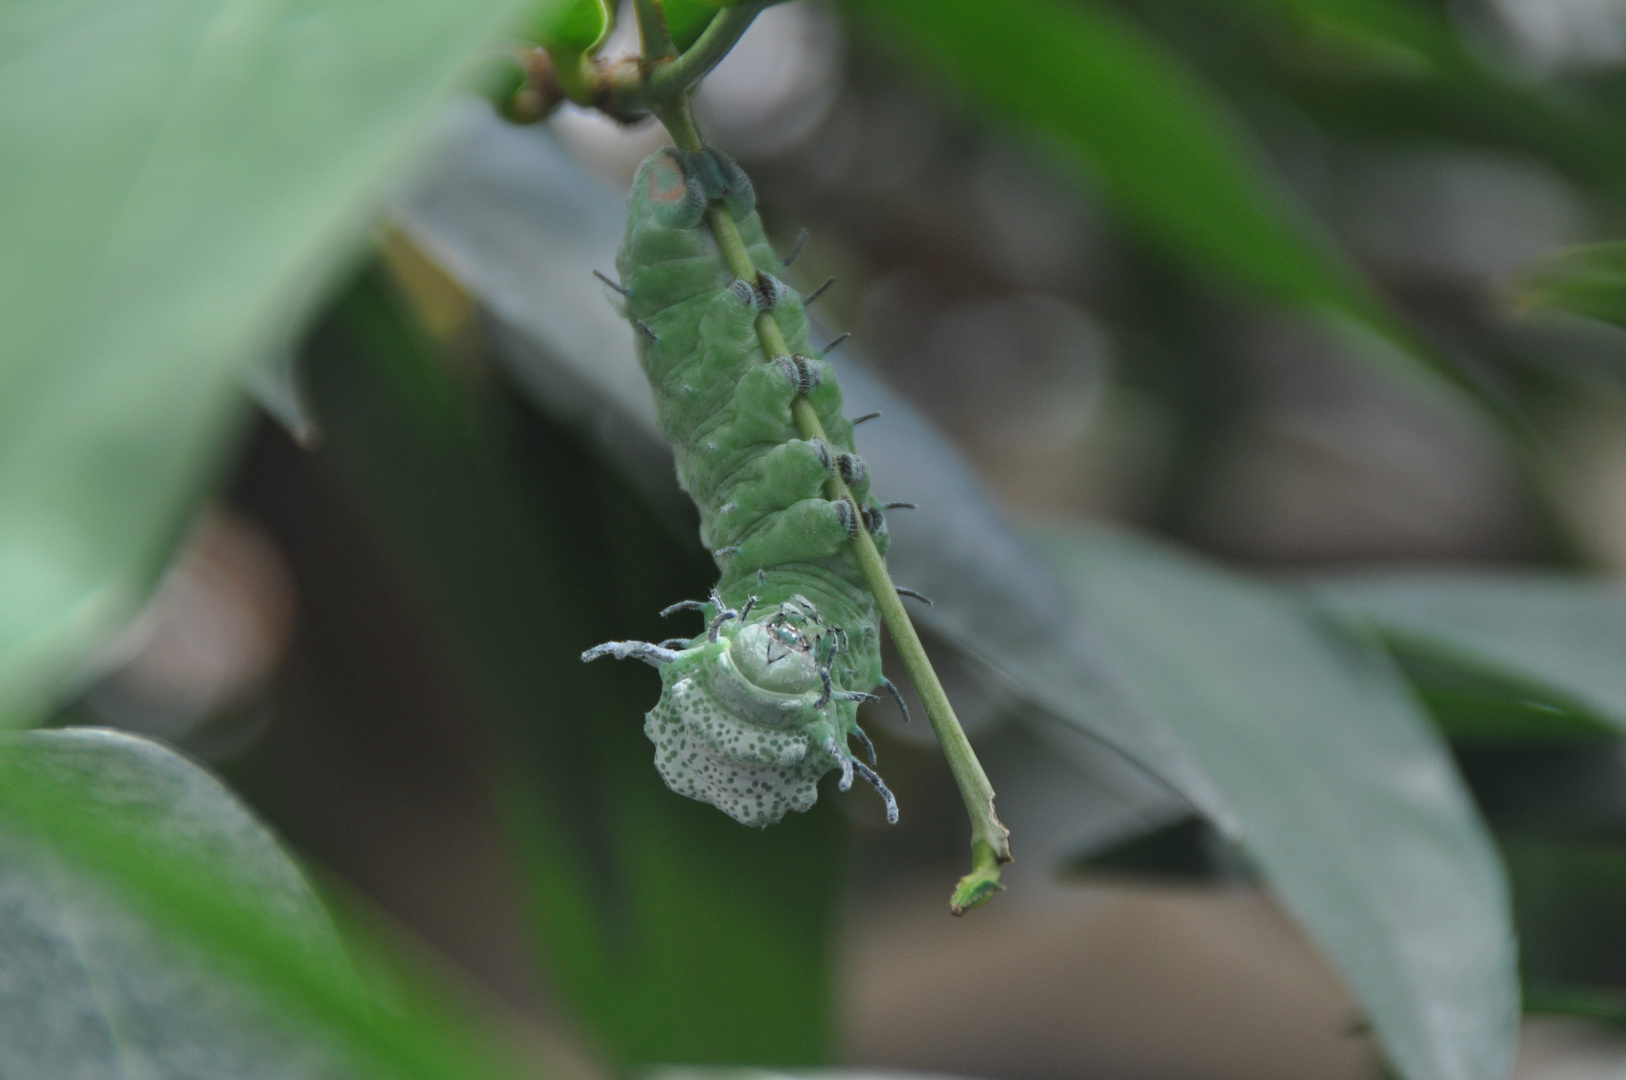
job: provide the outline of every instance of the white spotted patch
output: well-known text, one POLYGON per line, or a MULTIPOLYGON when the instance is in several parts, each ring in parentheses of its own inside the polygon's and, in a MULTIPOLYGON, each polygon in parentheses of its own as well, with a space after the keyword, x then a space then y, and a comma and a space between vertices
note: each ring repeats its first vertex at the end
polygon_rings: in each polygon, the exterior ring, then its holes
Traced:
POLYGON ((670 790, 715 806, 742 824, 761 828, 778 821, 789 811, 805 812, 817 801, 817 781, 832 765, 824 751, 810 748, 804 735, 745 722, 728 713, 692 678, 684 678, 668 686, 659 703, 646 715, 645 733, 656 746, 656 765, 670 790))

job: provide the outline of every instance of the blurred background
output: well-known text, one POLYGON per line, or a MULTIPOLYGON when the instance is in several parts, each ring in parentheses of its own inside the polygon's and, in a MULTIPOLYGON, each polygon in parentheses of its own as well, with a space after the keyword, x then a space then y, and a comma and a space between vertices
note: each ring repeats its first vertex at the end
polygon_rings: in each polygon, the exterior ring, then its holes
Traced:
MULTIPOLYGON (((996 680, 944 652, 944 676, 1000 795, 1019 857, 990 908, 950 921, 945 886, 964 869, 964 817, 950 778, 925 727, 866 717, 905 813, 887 829, 877 800, 863 793, 831 798, 762 838, 661 790, 640 730, 652 675, 575 668, 579 649, 608 638, 664 637, 653 613, 679 596, 701 595, 710 571, 692 522, 657 467, 615 455, 632 440, 614 403, 581 394, 546 356, 517 362, 513 321, 471 292, 423 236, 437 170, 452 167, 491 108, 476 100, 453 109, 448 136, 403 185, 374 257, 258 390, 263 412, 142 619, 68 718, 146 732, 176 743, 222 770, 298 850, 421 935, 525 1017, 556 1058, 589 1077, 620 1061, 828 1061, 1016 1080, 1333 1080, 1379 1076, 1381 1068, 1358 1006, 1241 860, 1111 755, 1069 755, 1020 722, 1024 704, 996 680), (684 871, 661 860, 697 849, 713 862, 690 869, 762 876, 783 919, 731 943, 709 937, 730 919, 671 926, 725 987, 715 991, 733 1012, 674 1018, 673 971, 688 970, 699 1001, 712 974, 600 940, 590 956, 571 905, 630 912, 682 910, 684 871), (797 1042, 762 1009, 802 1018, 797 1042)), ((769 234, 787 252, 805 229, 805 250, 786 276, 805 293, 833 275, 815 312, 963 455, 1008 518, 1019 524, 1088 520, 1133 525, 1237 566, 1288 577, 1374 565, 1549 566, 1626 573, 1626 332, 1601 322, 1519 309, 1518 281, 1539 260, 1568 245, 1612 239, 1626 218, 1626 157, 1614 156, 1626 111, 1626 9, 1608 0, 1464 0, 1423 6, 1487 74, 1482 84, 1427 74, 1403 49, 1286 18, 1267 4, 1123 0, 1110 6, 1186 64, 1233 111, 1322 244, 1345 252, 1455 371, 1528 423, 1528 441, 1512 440, 1485 411, 1406 373, 1385 343, 1333 320, 1257 300, 1245 283, 1200 269, 1122 217, 1098 181, 1043 139, 970 105, 874 25, 809 0, 769 8, 707 83, 696 102, 707 137, 742 161, 756 183, 769 234)), ((1608 828, 1521 845, 1516 830, 1502 832, 1513 873, 1527 973, 1597 989, 1586 1016, 1527 1019, 1519 1080, 1582 1080, 1626 1071, 1626 861, 1608 828)), ((642 157, 664 141, 653 123, 625 126, 572 106, 510 137, 544 145, 605 190, 623 191, 642 157)), ((1483 800, 1506 774, 1527 775, 1568 750, 1460 746, 1459 759, 1483 800)), ((559 273, 611 270, 613 241, 587 264, 561 243, 559 273)))

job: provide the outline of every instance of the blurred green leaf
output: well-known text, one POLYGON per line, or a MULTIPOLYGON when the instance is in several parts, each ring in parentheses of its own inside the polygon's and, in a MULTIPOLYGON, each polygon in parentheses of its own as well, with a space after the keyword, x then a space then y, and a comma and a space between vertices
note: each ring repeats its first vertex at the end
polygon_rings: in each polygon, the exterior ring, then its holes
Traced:
POLYGON ((956 1077, 891 1069, 879 1070, 859 1068, 832 1069, 798 1072, 765 1071, 758 1069, 746 1069, 711 1067, 695 1068, 671 1068, 658 1070, 648 1074, 649 1080, 956 1080, 956 1077))
POLYGON ((364 225, 372 200, 416 143, 434 106, 506 22, 516 2, 310 0, 223 8, 216 0, 131 5, 120 0, 18 0, 0 9, 0 142, 7 150, 0 180, 0 486, 0 725, 33 721, 138 603, 174 541, 188 508, 219 462, 235 425, 239 372, 268 353, 364 225))
POLYGON ((1334 960, 1365 1008, 1392 1063, 1408 1080, 1499 1080, 1511 1067, 1519 1003, 1506 887, 1495 853, 1446 752, 1382 652, 1325 633, 1313 608, 1275 590, 1219 571, 1144 541, 1124 537, 1053 535, 1042 546, 1099 629, 1141 707, 1167 725, 1213 782, 1235 817, 1230 827, 1279 896, 1334 960))
POLYGON ((1438 9, 1410 0, 1250 0, 1251 5, 1288 16, 1308 29, 1330 28, 1356 39, 1363 38, 1402 48, 1438 67, 1454 67, 1471 62, 1452 28, 1438 9))
POLYGON ((1458 670, 1464 678, 1514 688, 1508 696, 1524 707, 1530 735, 1541 735, 1541 715, 1546 715, 1550 738, 1582 737, 1601 721, 1626 731, 1626 594, 1610 582, 1554 574, 1453 572, 1416 572, 1343 578, 1318 584, 1315 595, 1340 617, 1369 623, 1402 656, 1420 658, 1439 671, 1458 670), (1521 684, 1529 688, 1528 697, 1517 694, 1521 684))
POLYGON ((687 50, 698 38, 716 15, 722 5, 714 0, 666 0, 663 6, 669 31, 679 51, 687 50))
MULTIPOLYGON (((222 1079, 336 1076, 342 1073, 338 1056, 307 1029, 290 1029, 195 954, 160 934, 109 892, 31 843, 13 824, 0 834, 0 1066, 7 1080, 49 1080, 90 1075, 205 1075, 222 1079)), ((158 744, 108 731, 82 729, 7 735, 0 740, 1 769, 25 769, 76 798, 93 798, 97 813, 118 815, 119 827, 181 859, 210 860, 210 882, 229 880, 244 914, 273 925, 297 946, 297 962, 342 980, 349 967, 336 934, 308 886, 275 841, 214 778, 158 744)))
POLYGON ((349 1077, 358 1064, 374 1075, 431 1080, 509 1080, 536 1075, 499 1055, 505 1041, 483 1024, 472 1023, 449 995, 404 982, 389 987, 387 1008, 363 984, 346 957, 358 955, 359 941, 341 942, 300 874, 261 824, 211 775, 172 751, 147 740, 106 730, 15 733, 0 739, 0 820, 4 825, 6 856, 0 878, 0 1071, 10 1080, 94 1075, 96 1062, 116 1058, 116 1076, 132 1068, 154 1076, 261 1077, 349 1077), (85 891, 85 871, 104 889, 85 891))
POLYGON ((1513 677, 1506 669, 1465 662, 1459 658, 1444 660, 1425 646, 1420 649, 1401 635, 1387 634, 1384 641, 1442 732, 1458 747, 1487 747, 1539 743, 1583 744, 1617 740, 1620 734, 1614 722, 1546 685, 1513 677))
POLYGON ((1582 84, 1535 78, 1495 50, 1480 47, 1473 32, 1444 7, 1407 0, 1253 0, 1247 7, 1285 20, 1293 32, 1273 47, 1261 43, 1247 53, 1247 71, 1256 80, 1261 78, 1327 134, 1379 139, 1386 145, 1475 147, 1536 158, 1576 183, 1617 195, 1626 190, 1626 140, 1614 108, 1582 84))
POLYGON ((559 0, 543 7, 530 21, 530 38, 551 52, 583 54, 595 51, 608 36, 614 26, 616 12, 608 0, 559 0))
POLYGON ((1178 56, 1106 6, 1057 0, 952 0, 926 5, 900 0, 872 0, 851 10, 918 53, 923 69, 960 87, 975 104, 1010 117, 1089 173, 1114 200, 1169 247, 1218 273, 1284 302, 1345 317, 1374 330, 1438 376, 1461 383, 1446 363, 1404 329, 1267 171, 1250 138, 1222 99, 1178 56))
POLYGON ((1626 1028, 1626 989, 1580 983, 1539 980, 1527 984, 1525 992, 1526 1011, 1530 1013, 1562 1015, 1575 1017, 1618 1028, 1626 1028))
POLYGON ((802 1065, 828 1062, 833 1050, 832 932, 845 871, 843 818, 831 792, 812 811, 764 831, 743 828, 712 807, 671 794, 660 781, 642 719, 659 692, 654 673, 640 666, 584 665, 581 650, 609 638, 660 638, 680 629, 656 614, 676 598, 704 595, 715 569, 675 543, 623 486, 552 426, 509 409, 507 400, 445 368, 376 270, 366 275, 318 327, 308 348, 310 384, 324 432, 326 460, 355 491, 458 657, 492 726, 503 808, 519 860, 527 910, 548 977, 603 1047, 623 1064, 702 1062, 802 1065))
MULTIPOLYGON (((1619 916, 1626 899, 1626 847, 1618 839, 1581 839, 1519 834, 1503 840, 1503 853, 1513 890, 1520 942, 1521 964, 1525 978, 1536 985, 1590 984, 1623 988, 1621 973, 1626 962, 1626 925, 1619 916)), ((1557 1003, 1550 998, 1541 1004, 1550 1011, 1557 1003)))
POLYGON ((1525 272, 1515 284, 1515 301, 1525 311, 1559 310, 1594 318, 1620 326, 1626 326, 1626 243, 1613 242, 1571 248, 1543 261, 1525 272))

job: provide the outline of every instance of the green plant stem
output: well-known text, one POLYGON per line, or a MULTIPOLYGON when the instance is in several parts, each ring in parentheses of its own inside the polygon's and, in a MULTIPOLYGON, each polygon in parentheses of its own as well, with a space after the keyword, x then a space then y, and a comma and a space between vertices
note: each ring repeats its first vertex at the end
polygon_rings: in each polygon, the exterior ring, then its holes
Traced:
POLYGON ((649 102, 678 101, 726 56, 762 10, 775 0, 742 0, 738 4, 724 9, 715 17, 689 49, 668 63, 654 68, 647 77, 643 93, 649 102))
MULTIPOLYGON (((1011 860, 1008 830, 1000 823, 993 807, 994 791, 954 712, 868 530, 860 526, 853 541, 858 562, 878 608, 925 707, 927 715, 957 783, 972 824, 973 871, 960 880, 950 903, 955 916, 987 902, 999 889, 1000 865, 1011 860)), ((714 202, 707 210, 707 218, 729 269, 737 278, 754 282, 758 275, 735 224, 723 205, 714 202)), ((679 101, 656 112, 681 150, 699 151, 703 145, 685 103, 679 101)), ((770 357, 787 355, 791 352, 771 313, 758 314, 755 326, 764 352, 770 357)), ((802 438, 830 442, 814 409, 804 396, 794 399, 792 413, 802 438)), ((859 506, 838 471, 826 483, 826 497, 850 502, 856 515, 859 506)))
POLYGON ((669 32, 660 0, 632 0, 641 40, 643 56, 648 65, 676 55, 676 50, 669 32))

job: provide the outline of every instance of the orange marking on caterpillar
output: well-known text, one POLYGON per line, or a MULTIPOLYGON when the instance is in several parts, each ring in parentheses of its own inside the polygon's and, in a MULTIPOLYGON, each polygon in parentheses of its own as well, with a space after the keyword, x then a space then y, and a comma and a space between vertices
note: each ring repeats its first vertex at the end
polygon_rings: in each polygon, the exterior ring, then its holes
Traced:
POLYGON ((671 203, 676 202, 685 196, 687 188, 687 178, 676 164, 666 159, 656 163, 647 173, 646 187, 651 201, 659 203, 671 203))

